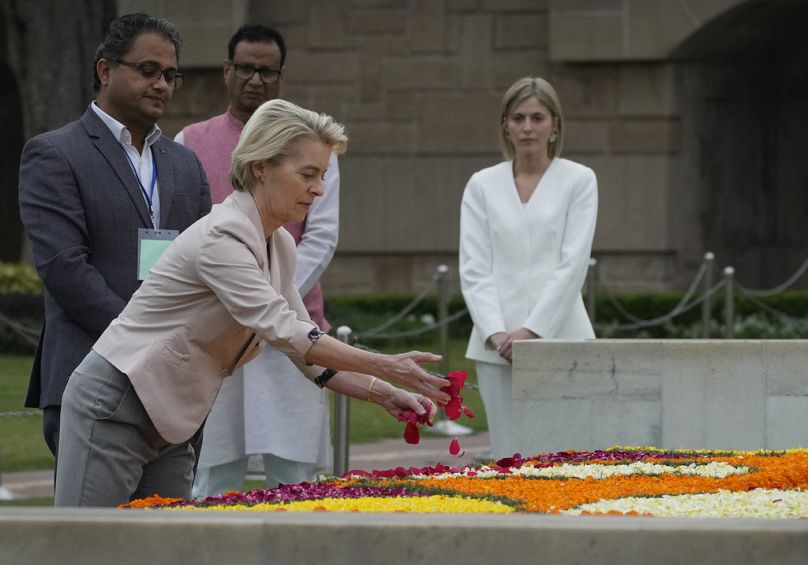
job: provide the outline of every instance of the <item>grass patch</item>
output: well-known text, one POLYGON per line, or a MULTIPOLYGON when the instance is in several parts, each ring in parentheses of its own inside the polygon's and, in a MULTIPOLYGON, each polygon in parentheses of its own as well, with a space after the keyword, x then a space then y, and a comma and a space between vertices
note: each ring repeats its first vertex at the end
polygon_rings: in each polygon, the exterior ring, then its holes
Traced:
MULTIPOLYGON (((0 417, 0 472, 54 468, 54 460, 44 441, 42 434, 42 415, 36 411, 37 415, 22 417, 0 417)), ((0 355, 0 413, 32 411, 23 407, 28 385, 30 371, 33 361, 32 356, 0 355)))
POLYGON ((53 507, 54 501, 53 497, 38 497, 34 498, 25 498, 10 500, 0 500, 0 507, 53 507))

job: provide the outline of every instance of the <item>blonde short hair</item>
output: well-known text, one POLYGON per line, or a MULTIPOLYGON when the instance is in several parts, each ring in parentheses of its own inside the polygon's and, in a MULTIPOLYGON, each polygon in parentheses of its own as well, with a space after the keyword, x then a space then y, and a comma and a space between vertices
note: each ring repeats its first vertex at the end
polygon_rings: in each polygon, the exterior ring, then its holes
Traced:
POLYGON ((515 157, 515 148, 509 136, 504 127, 515 107, 523 101, 531 97, 535 97, 550 110, 553 117, 557 119, 557 136, 554 142, 548 142, 548 156, 552 158, 560 156, 562 150, 564 133, 564 122, 560 102, 554 88, 545 80, 539 77, 523 77, 512 84, 504 95, 501 106, 501 117, 499 130, 500 134, 500 145, 504 158, 510 160, 515 157))
POLYGON ((276 164, 281 162, 293 152, 295 143, 302 138, 318 138, 331 147, 333 152, 340 154, 345 153, 348 139, 344 132, 344 126, 338 123, 330 116, 313 112, 281 99, 275 99, 266 102, 259 106, 245 125, 232 156, 229 180, 236 190, 251 192, 256 182, 250 165, 255 162, 269 161, 276 164))

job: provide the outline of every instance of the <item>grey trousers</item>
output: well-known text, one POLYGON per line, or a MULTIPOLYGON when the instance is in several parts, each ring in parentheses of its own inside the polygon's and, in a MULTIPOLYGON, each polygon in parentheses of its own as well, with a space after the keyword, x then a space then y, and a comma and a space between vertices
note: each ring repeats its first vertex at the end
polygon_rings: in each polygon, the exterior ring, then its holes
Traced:
POLYGON ((55 506, 116 506, 134 499, 158 494, 164 497, 190 498, 193 478, 194 454, 190 444, 194 438, 181 444, 169 444, 158 434, 126 375, 92 350, 70 377, 62 401, 56 481, 55 506))

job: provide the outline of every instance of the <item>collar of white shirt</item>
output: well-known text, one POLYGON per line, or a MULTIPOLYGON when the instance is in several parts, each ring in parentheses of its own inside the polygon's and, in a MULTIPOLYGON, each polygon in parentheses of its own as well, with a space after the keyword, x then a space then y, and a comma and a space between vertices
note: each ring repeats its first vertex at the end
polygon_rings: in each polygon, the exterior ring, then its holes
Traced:
MULTIPOLYGON (((112 133, 115 138, 124 146, 133 147, 131 134, 126 126, 105 112, 93 101, 90 106, 112 133)), ((154 124, 146 136, 145 141, 145 147, 150 147, 161 137, 162 133, 158 125, 154 124)))

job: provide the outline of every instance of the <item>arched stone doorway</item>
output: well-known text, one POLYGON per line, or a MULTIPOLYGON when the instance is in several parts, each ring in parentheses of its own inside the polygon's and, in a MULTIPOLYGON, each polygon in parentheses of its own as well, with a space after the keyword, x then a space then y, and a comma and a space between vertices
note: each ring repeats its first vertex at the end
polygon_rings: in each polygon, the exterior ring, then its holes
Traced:
POLYGON ((808 20, 808 3, 798 0, 758 0, 742 4, 710 22, 694 34, 673 53, 674 58, 682 60, 682 99, 683 159, 681 187, 695 199, 701 212, 699 227, 705 250, 714 250, 720 265, 735 265, 738 279, 747 286, 770 287, 783 281, 808 257, 808 84, 808 37, 805 33, 805 24, 808 20))

